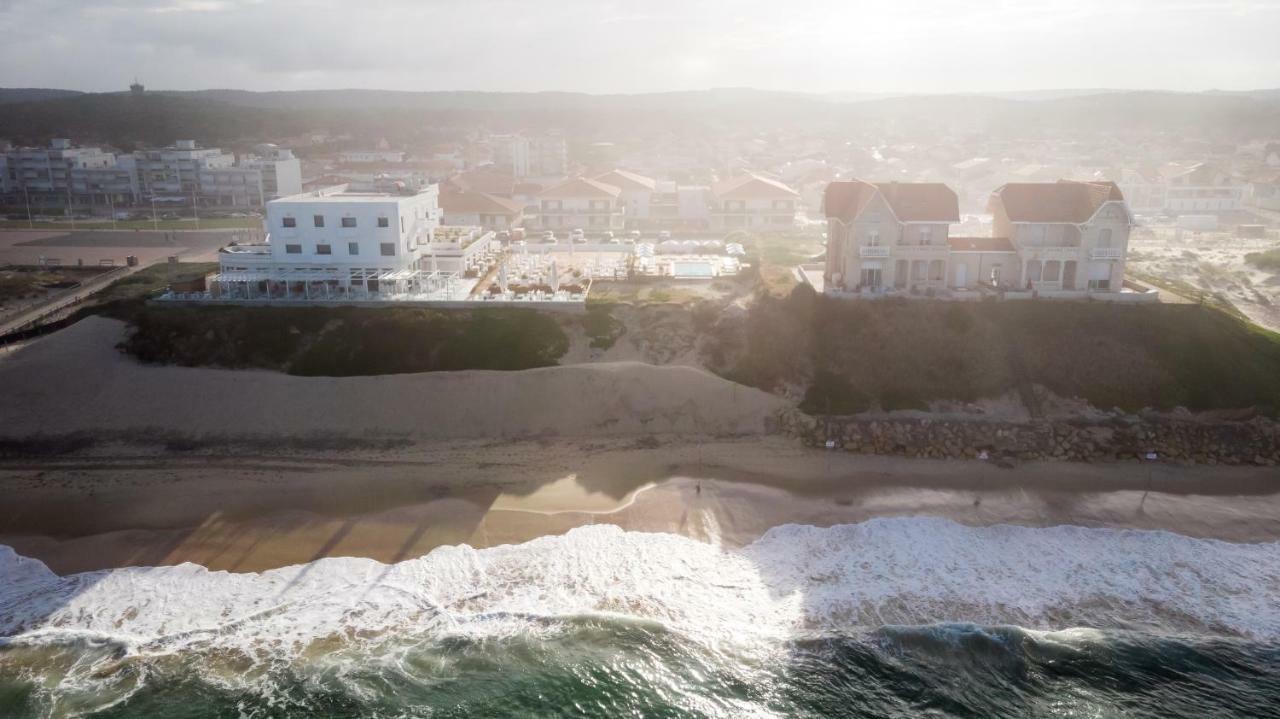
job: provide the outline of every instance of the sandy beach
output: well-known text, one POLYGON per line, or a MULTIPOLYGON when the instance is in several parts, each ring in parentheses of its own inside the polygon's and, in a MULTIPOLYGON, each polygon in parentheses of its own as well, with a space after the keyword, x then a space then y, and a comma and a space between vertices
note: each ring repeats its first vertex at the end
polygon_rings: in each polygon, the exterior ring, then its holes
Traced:
POLYGON ((1031 461, 1006 470, 978 460, 919 460, 808 449, 793 439, 766 433, 787 401, 690 367, 606 362, 515 372, 462 372, 346 378, 296 377, 274 372, 143 366, 114 349, 125 327, 112 319, 92 318, 0 358, 0 438, 20 444, 91 436, 91 444, 38 457, 0 459, 0 542, 63 573, 114 567, 193 564, 244 573, 345 555, 397 562, 445 545, 491 546, 516 543, 594 523, 610 523, 628 530, 674 533, 719 545, 742 546, 784 523, 827 526, 889 516, 939 516, 967 524, 1072 525, 1170 530, 1190 536, 1248 542, 1280 540, 1280 492, 1274 467, 1233 468, 1130 462, 1095 464, 1031 461))
POLYGON ((1280 501, 1273 469, 1189 467, 1141 463, 1101 464, 1031 463, 1005 470, 982 463, 858 456, 803 448, 790 439, 764 438, 663 444, 643 449, 630 439, 426 443, 393 450, 256 455, 234 451, 187 454, 137 451, 122 447, 95 456, 0 463, 0 489, 6 498, 0 522, 0 541, 64 574, 108 567, 197 563, 213 569, 244 572, 308 562, 322 557, 359 556, 390 562, 416 557, 444 544, 484 547, 521 542, 588 524, 611 523, 628 530, 676 533, 715 544, 741 547, 775 526, 792 523, 826 526, 888 516, 940 516, 968 524, 1070 525, 1170 530, 1189 536, 1248 542, 1280 540, 1280 501))

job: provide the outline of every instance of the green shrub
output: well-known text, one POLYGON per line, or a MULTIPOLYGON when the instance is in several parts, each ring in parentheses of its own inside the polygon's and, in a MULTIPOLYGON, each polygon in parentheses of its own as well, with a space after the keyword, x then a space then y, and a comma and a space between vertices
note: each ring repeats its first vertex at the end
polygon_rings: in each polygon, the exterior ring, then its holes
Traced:
POLYGON ((313 376, 346 376, 474 369, 514 370, 553 365, 568 349, 568 339, 554 317, 531 310, 495 309, 450 312, 424 309, 213 307, 166 307, 142 306, 130 317, 135 328, 121 347, 144 362, 236 368, 266 368, 313 376))
POLYGON ((591 340, 590 347, 596 349, 609 350, 626 331, 626 325, 612 315, 613 305, 609 304, 592 303, 587 306, 587 311, 582 320, 584 331, 591 340))

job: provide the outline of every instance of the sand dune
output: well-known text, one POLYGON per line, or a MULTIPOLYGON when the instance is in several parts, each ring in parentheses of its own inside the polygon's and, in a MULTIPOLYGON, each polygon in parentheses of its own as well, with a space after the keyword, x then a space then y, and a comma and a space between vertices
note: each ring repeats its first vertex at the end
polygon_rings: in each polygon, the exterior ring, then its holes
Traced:
POLYGON ((0 434, 11 437, 76 432, 176 431, 184 434, 301 436, 321 434, 372 436, 401 435, 416 439, 647 434, 745 434, 766 432, 769 418, 788 404, 770 394, 729 382, 696 368, 624 362, 556 367, 517 372, 476 371, 348 378, 295 377, 269 371, 143 366, 115 349, 126 328, 120 321, 90 317, 72 327, 20 349, 0 361, 0 434))

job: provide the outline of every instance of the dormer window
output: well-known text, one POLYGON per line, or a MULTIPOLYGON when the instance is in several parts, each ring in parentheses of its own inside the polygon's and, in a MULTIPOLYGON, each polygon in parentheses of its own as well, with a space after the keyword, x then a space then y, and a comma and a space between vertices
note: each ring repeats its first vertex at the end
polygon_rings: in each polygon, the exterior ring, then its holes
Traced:
POLYGON ((932 245, 932 227, 928 226, 922 226, 920 229, 920 245, 932 245))

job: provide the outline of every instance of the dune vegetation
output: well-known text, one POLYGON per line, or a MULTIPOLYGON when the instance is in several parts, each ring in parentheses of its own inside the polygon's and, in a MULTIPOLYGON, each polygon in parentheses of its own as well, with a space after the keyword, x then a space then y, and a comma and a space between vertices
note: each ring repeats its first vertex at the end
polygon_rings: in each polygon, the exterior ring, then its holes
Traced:
POLYGON ((803 390, 802 408, 811 413, 850 414, 878 406, 884 409, 924 408, 932 400, 972 401, 1038 383, 1060 396, 1081 398, 1100 408, 1213 410, 1255 407, 1272 415, 1280 405, 1280 337, 1211 307, 1194 305, 1119 305, 1096 302, 1004 302, 958 303, 915 301, 848 302, 823 298, 802 285, 785 298, 759 297, 741 327, 719 327, 709 352, 719 372, 735 381, 773 391, 803 390))

